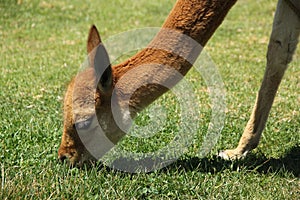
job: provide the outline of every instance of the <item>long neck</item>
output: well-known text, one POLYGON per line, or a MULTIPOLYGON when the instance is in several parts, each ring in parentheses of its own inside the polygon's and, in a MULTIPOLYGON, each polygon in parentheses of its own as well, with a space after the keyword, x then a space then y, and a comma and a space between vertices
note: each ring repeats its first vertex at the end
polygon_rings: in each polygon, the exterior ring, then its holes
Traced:
POLYGON ((222 22, 228 12, 237 0, 178 0, 165 22, 161 30, 147 47, 135 55, 124 62, 113 67, 113 74, 115 85, 121 96, 131 92, 134 87, 135 92, 130 96, 130 107, 137 112, 144 108, 168 90, 171 80, 171 87, 179 81, 177 71, 183 76, 188 72, 192 65, 199 55, 202 49, 218 27, 222 22))

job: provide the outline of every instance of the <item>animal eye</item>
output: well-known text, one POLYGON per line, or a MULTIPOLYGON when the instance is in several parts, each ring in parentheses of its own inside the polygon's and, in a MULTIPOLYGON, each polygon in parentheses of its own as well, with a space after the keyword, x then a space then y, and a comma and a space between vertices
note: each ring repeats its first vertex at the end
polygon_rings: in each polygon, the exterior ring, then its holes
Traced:
POLYGON ((81 122, 77 122, 73 125, 76 126, 73 128, 79 129, 77 130, 84 129, 88 129, 90 126, 92 122, 92 118, 93 120, 92 116, 91 118, 86 119, 88 120, 79 121, 81 122))

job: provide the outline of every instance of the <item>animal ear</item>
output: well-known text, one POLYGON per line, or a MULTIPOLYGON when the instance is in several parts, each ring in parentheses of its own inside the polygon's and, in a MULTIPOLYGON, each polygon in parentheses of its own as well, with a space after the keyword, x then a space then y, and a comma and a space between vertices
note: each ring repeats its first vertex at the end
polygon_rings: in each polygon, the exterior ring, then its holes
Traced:
POLYGON ((99 80, 98 84, 98 88, 103 92, 105 93, 111 91, 113 83, 112 82, 112 70, 108 54, 103 44, 101 42, 97 47, 94 59, 94 69, 96 73, 97 80, 99 80))
POLYGON ((94 49, 101 43, 101 39, 98 31, 95 25, 92 25, 90 29, 88 38, 87 43, 87 52, 89 55, 92 51, 94 49))
POLYGON ((99 33, 95 25, 92 25, 90 29, 87 44, 87 51, 89 55, 89 59, 90 65, 94 68, 98 83, 97 87, 104 93, 109 91, 112 87, 112 71, 108 54, 103 44, 102 43, 99 33))

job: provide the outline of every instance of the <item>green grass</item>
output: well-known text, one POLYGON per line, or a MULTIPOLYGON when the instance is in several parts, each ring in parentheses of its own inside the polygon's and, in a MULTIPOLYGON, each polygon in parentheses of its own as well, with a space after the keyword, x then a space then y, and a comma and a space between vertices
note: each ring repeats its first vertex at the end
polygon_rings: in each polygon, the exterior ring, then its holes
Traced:
MULTIPOLYGON (((96 0, 86 1, 78 0, 52 1, 24 0, 19 5, 16 1, 0 0, 0 58, 1 62, 0 97, 0 199, 168 199, 299 199, 300 193, 300 142, 300 98, 299 94, 300 82, 300 51, 296 53, 294 60, 287 72, 280 88, 259 146, 245 160, 236 162, 225 162, 215 156, 219 150, 235 146, 248 119, 264 71, 266 50, 276 4, 274 0, 244 0, 237 3, 221 26, 207 45, 206 49, 218 67, 226 88, 227 106, 225 126, 220 139, 210 154, 203 158, 198 158, 196 154, 201 140, 201 134, 205 134, 210 116, 209 104, 206 94, 201 94, 205 89, 205 84, 193 69, 187 77, 196 86, 203 111, 197 133, 196 143, 191 145, 188 152, 176 162, 166 168, 145 174, 130 174, 103 167, 95 167, 79 169, 69 167, 57 161, 57 150, 59 146, 62 130, 62 99, 69 80, 75 75, 86 56, 86 41, 88 29, 92 23, 96 24, 103 39, 115 34, 136 28, 160 27, 175 1, 154 1, 96 0)), ((165 131, 172 133, 172 127, 165 131)), ((150 146, 155 149, 153 141, 150 146)), ((134 144, 129 140, 129 146, 134 144)))

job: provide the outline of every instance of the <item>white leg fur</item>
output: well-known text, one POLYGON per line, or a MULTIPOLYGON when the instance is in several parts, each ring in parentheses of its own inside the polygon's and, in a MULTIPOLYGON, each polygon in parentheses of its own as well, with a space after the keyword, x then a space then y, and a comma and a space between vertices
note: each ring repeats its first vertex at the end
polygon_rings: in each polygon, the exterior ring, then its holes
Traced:
POLYGON ((269 43, 267 55, 267 65, 263 80, 250 118, 241 137, 238 145, 235 149, 227 150, 220 152, 219 156, 225 159, 238 159, 244 157, 251 150, 257 147, 263 130, 265 126, 273 101, 282 78, 287 67, 291 60, 297 45, 300 29, 300 19, 296 14, 287 4, 285 0, 279 0, 274 18, 273 27, 269 43))

